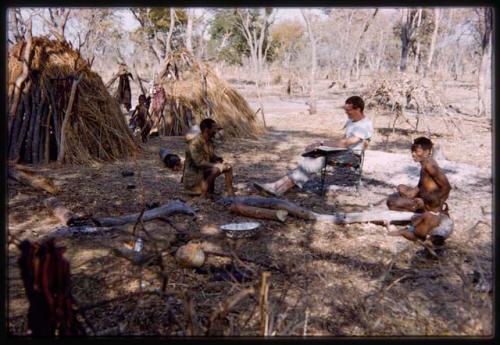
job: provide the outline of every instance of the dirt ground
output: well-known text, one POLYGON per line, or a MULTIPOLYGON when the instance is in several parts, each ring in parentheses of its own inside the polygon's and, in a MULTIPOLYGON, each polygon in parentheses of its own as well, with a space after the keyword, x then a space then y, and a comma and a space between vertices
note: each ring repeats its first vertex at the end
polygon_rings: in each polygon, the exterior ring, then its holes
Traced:
MULTIPOLYGON (((134 224, 105 232, 62 236, 57 241, 67 247, 66 256, 71 263, 73 294, 97 333, 109 335, 204 335, 210 314, 229 297, 248 287, 258 288, 262 271, 271 271, 269 297, 269 333, 273 335, 396 336, 464 335, 485 336, 492 334, 492 140, 491 121, 458 113, 454 119, 460 129, 436 116, 422 118, 422 132, 416 133, 404 122, 398 123, 394 132, 388 125, 392 117, 384 112, 367 109, 365 113, 374 120, 375 134, 366 155, 362 187, 358 193, 354 188, 331 186, 324 197, 319 195, 317 181, 310 182, 301 190, 296 188, 286 195, 287 200, 319 213, 356 212, 372 209, 386 209, 385 200, 398 183, 417 184, 419 167, 410 159, 409 145, 416 136, 428 134, 427 127, 432 129, 432 139, 440 145, 442 154, 438 161, 448 175, 453 188, 448 201, 456 230, 435 259, 419 245, 388 235, 385 226, 373 224, 332 225, 289 217, 285 223, 262 221, 262 229, 257 238, 234 240, 224 237, 217 226, 251 219, 233 214, 222 206, 185 194, 180 186, 181 173, 165 168, 159 158, 159 149, 165 147, 184 157, 185 142, 182 137, 153 137, 135 158, 104 164, 58 167, 53 164, 39 168, 39 173, 53 178, 60 187, 59 201, 73 212, 97 216, 114 216, 139 212, 144 204, 165 204, 175 199, 183 200, 197 212, 194 218, 182 215, 172 216, 172 221, 210 247, 244 258, 240 260, 210 255, 202 270, 179 268, 172 254, 179 244, 175 229, 164 221, 156 220, 144 223, 162 253, 168 277, 167 294, 159 294, 160 280, 154 275, 154 267, 138 267, 115 255, 112 248, 121 248, 133 238, 129 234, 134 224), (248 281, 234 282, 212 272, 231 263, 238 269, 251 271, 248 281), (123 170, 134 171, 134 176, 122 177, 123 170), (127 184, 134 184, 136 189, 127 189, 127 184)), ((320 95, 318 114, 308 115, 304 97, 284 97, 275 91, 264 98, 267 133, 256 139, 225 140, 217 151, 234 166, 234 180, 238 195, 256 195, 252 181, 268 182, 281 177, 298 162, 304 147, 312 141, 341 134, 345 116, 340 107, 348 96, 356 93, 356 87, 348 89, 333 89, 320 95)), ((40 239, 61 226, 42 203, 49 195, 8 180, 8 226, 10 233, 21 239, 40 239)), ((260 334, 259 296, 244 299, 230 309, 219 327, 218 334, 247 336, 260 334)), ((9 330, 13 334, 23 334, 26 320, 27 303, 17 267, 18 250, 11 244, 8 253, 9 330)), ((471 114, 474 108, 464 100, 475 98, 475 90, 456 83, 447 87, 447 102, 471 114)), ((236 85, 256 110, 258 101, 248 86, 236 85)), ((150 250, 154 243, 145 239, 144 251, 150 250)), ((215 190, 222 192, 224 183, 220 177, 215 190)))

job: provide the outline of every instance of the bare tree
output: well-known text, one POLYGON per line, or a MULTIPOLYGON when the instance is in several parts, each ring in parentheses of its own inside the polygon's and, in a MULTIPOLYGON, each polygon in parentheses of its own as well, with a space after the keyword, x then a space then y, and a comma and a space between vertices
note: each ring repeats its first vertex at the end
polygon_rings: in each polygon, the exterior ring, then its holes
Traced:
POLYGON ((41 14, 39 15, 44 21, 48 28, 50 33, 58 40, 62 42, 66 40, 65 37, 65 33, 66 25, 68 21, 70 14, 72 10, 68 8, 48 8, 49 20, 45 15, 41 14))
POLYGON ((254 78, 257 90, 264 126, 266 126, 264 108, 261 96, 261 83, 262 71, 265 59, 266 59, 269 47, 269 39, 265 47, 264 46, 265 38, 274 19, 274 11, 267 9, 259 9, 259 14, 255 21, 253 19, 250 10, 236 9, 240 19, 237 23, 239 28, 243 34, 250 51, 251 60, 254 71, 254 78))
POLYGON ((412 40, 414 36, 416 29, 416 25, 418 14, 418 10, 414 10, 407 8, 403 8, 405 9, 401 9, 401 16, 402 20, 401 27, 401 35, 400 35, 402 47, 401 46, 401 51, 400 70, 405 71, 407 67, 407 61, 408 55, 412 40))
POLYGON ((187 19, 186 38, 186 49, 190 52, 194 51, 193 50, 192 43, 192 38, 194 14, 194 10, 192 8, 188 8, 190 9, 187 9, 187 19))
POLYGON ((165 58, 171 51, 171 46, 173 31, 174 33, 175 21, 176 17, 175 10, 174 8, 170 8, 170 21, 169 30, 167 35, 166 44, 165 43, 166 47, 165 53, 166 51, 165 58))
POLYGON ((361 43, 365 34, 368 30, 371 23, 374 19, 376 16, 378 12, 378 8, 376 8, 373 13, 372 15, 368 16, 365 22, 364 21, 363 29, 360 33, 355 44, 354 43, 355 48, 353 56, 351 60, 351 65, 349 69, 351 72, 355 60, 356 62, 356 79, 359 79, 360 70, 359 65, 359 59, 361 43))
POLYGON ((484 29, 482 33, 481 48, 481 61, 478 76, 478 115, 481 116, 486 115, 486 97, 487 91, 486 78, 488 74, 488 65, 491 64, 491 48, 492 26, 492 9, 489 7, 485 7, 482 12, 482 19, 484 22, 484 29))
POLYGON ((26 24, 22 17, 21 12, 19 8, 13 8, 9 10, 10 27, 14 40, 13 44, 23 40, 24 40, 24 36, 26 32, 26 24))
POLYGON ((309 114, 311 115, 317 113, 317 104, 315 88, 316 70, 317 66, 316 47, 316 39, 311 26, 311 22, 310 13, 305 13, 307 12, 301 8, 301 14, 306 24, 306 28, 311 48, 311 63, 310 86, 309 114))
POLYGON ((435 47, 438 34, 440 18, 441 13, 439 8, 435 8, 434 11, 434 28, 431 40, 431 43, 428 56, 425 72, 425 74, 430 70, 432 63, 435 47))

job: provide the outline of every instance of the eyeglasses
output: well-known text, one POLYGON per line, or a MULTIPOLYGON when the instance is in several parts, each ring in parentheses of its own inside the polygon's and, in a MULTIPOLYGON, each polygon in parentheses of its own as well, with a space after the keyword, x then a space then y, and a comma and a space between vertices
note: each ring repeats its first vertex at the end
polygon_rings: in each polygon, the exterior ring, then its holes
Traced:
POLYGON ((347 107, 349 106, 345 106, 343 107, 345 111, 351 111, 355 109, 351 106, 349 107, 347 107))

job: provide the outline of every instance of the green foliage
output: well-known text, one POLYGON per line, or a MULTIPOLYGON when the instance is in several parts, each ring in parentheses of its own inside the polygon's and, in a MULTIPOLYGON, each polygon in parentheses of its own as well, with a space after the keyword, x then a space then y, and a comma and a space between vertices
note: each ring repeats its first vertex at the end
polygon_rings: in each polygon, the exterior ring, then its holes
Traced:
MULTIPOLYGON (((241 18, 236 9, 214 9, 209 32, 211 38, 208 49, 210 54, 219 60, 225 61, 231 64, 242 64, 242 58, 250 55, 250 49, 241 27, 241 18)), ((250 14, 250 31, 257 30, 257 36, 260 36, 260 28, 257 24, 260 14, 258 9, 250 9, 248 13, 250 14)), ((270 47, 268 51, 268 60, 272 59, 273 53, 273 42, 270 42, 270 47)), ((270 38, 269 30, 267 30, 264 42, 264 48, 270 38)), ((269 15, 272 9, 267 8, 265 10, 269 15)))

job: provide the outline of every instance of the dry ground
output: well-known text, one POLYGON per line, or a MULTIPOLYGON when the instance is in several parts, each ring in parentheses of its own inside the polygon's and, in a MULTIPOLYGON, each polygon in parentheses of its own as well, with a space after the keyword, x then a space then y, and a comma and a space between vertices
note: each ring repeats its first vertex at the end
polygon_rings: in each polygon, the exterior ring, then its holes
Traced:
MULTIPOLYGON (((162 166, 158 153, 160 147, 166 147, 183 156, 185 144, 181 137, 152 138, 137 157, 122 161, 85 167, 69 166, 61 168, 52 165, 40 168, 40 173, 54 178, 62 188, 58 200, 73 211, 97 216, 126 214, 140 211, 142 203, 166 203, 174 199, 184 200, 197 211, 197 217, 175 216, 172 221, 212 246, 254 261, 250 262, 233 261, 238 268, 244 266, 253 273, 250 282, 238 283, 221 280, 211 273, 178 268, 171 254, 175 249, 175 230, 163 221, 145 222, 146 229, 157 238, 156 244, 163 250, 168 273, 168 295, 153 293, 161 285, 150 268, 140 269, 113 255, 110 248, 122 247, 132 237, 119 231, 61 237, 60 243, 67 246, 73 277, 73 292, 81 306, 88 306, 87 317, 100 334, 187 335, 188 317, 186 300, 191 299, 194 310, 194 334, 203 335, 211 312, 223 301, 249 285, 259 287, 260 272, 270 271, 270 333, 277 335, 469 335, 484 336, 492 334, 492 234, 491 127, 488 121, 457 114, 463 135, 456 128, 436 117, 425 118, 422 128, 432 127, 434 140, 440 144, 445 158, 439 161, 449 176, 453 187, 449 200, 455 231, 436 260, 428 255, 419 245, 386 235, 386 227, 374 224, 330 225, 289 218, 285 224, 263 220, 263 230, 257 238, 234 241, 223 237, 212 225, 249 220, 232 214, 220 206, 184 194, 179 183, 181 175, 162 166), (135 171, 134 177, 121 177, 122 170, 135 171), (138 188, 130 190, 125 187, 133 182, 138 188), (139 289, 142 276, 143 294, 137 295, 139 289), (110 302, 89 308, 101 301, 110 302)), ((332 89, 321 96, 317 115, 308 115, 304 97, 279 97, 279 90, 266 96, 264 100, 268 132, 258 139, 228 140, 221 144, 219 152, 235 166, 235 182, 239 195, 255 194, 251 182, 270 181, 281 176, 296 164, 304 146, 317 138, 340 134, 346 115, 338 108, 355 89, 332 89)), ((367 114, 374 120, 376 132, 366 156, 364 183, 359 195, 351 188, 331 187, 323 199, 317 192, 317 183, 310 182, 304 190, 295 189, 286 195, 286 199, 318 212, 361 211, 371 208, 385 208, 385 198, 401 180, 416 184, 419 170, 409 157, 409 145, 414 137, 428 132, 416 133, 400 122, 394 133, 388 126, 391 118, 386 113, 367 110, 367 114)), ((18 238, 40 239, 60 226, 41 202, 49 196, 9 180, 8 230, 18 238)), ((18 250, 10 245, 8 254, 9 276, 9 329, 14 334, 23 334, 27 304, 16 264, 18 250)), ((221 328, 224 335, 259 335, 258 300, 247 298, 235 306, 228 314, 221 328)), ((464 101, 475 96, 474 90, 455 83, 448 88, 448 102, 472 113, 472 106, 464 101)), ((205 269, 222 266, 230 262, 228 258, 209 256, 205 269)), ((241 86, 241 90, 255 108, 257 101, 250 90, 241 86)), ((223 181, 217 181, 217 191, 223 191, 223 181)), ((145 251, 152 247, 151 242, 145 241, 145 251)), ((129 232, 132 226, 122 227, 129 232)))

